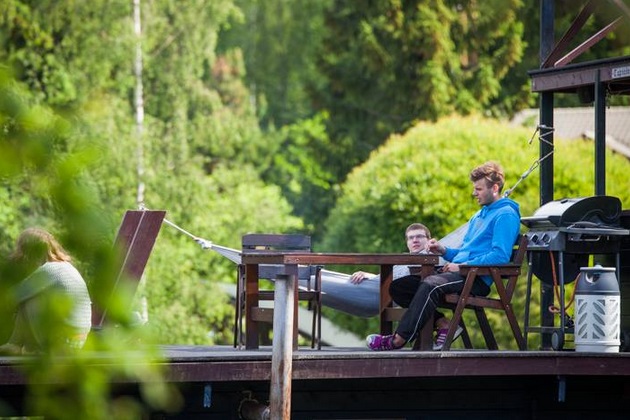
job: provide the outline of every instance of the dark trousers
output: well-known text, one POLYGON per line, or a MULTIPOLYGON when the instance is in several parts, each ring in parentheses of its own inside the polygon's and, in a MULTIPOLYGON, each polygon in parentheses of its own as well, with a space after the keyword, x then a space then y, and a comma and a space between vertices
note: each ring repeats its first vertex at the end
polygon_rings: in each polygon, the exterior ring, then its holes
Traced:
MULTIPOLYGON (((444 315, 435 310, 445 294, 461 292, 466 278, 458 273, 450 272, 449 273, 435 274, 427 277, 423 280, 418 276, 411 275, 400 278, 391 283, 389 291, 394 301, 399 305, 408 308, 397 328, 396 333, 408 341, 414 340, 427 321, 434 315, 438 318, 444 315)), ((473 285, 471 293, 478 296, 485 296, 489 294, 491 288, 478 277, 473 285)))
MULTIPOLYGON (((390 284, 389 291, 390 295, 395 303, 401 307, 408 309, 418 289, 419 285, 422 280, 420 276, 412 275, 407 275, 409 276, 402 277, 395 280, 390 284)), ((434 321, 445 317, 444 314, 436 310, 434 314, 434 321)))

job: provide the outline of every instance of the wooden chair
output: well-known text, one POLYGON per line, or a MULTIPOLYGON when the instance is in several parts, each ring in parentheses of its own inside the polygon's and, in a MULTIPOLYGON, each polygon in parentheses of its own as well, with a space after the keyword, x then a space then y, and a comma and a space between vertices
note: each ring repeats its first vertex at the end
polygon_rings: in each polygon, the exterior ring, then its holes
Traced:
MULTIPOLYGON (((130 282, 134 292, 141 278, 156 240, 166 213, 165 211, 132 210, 126 212, 118 231, 114 246, 122 252, 121 263, 116 272, 116 277, 113 282, 113 286, 109 292, 111 297, 115 294, 123 281, 130 282)), ((99 307, 95 305, 92 312, 92 329, 98 331, 106 324, 107 307, 99 307)))
POLYGON ((449 350, 458 324, 460 324, 464 308, 474 310, 488 349, 495 350, 499 349, 484 309, 502 310, 505 314, 519 349, 526 350, 526 344, 512 307, 512 300, 526 251, 527 245, 527 237, 519 234, 513 253, 511 263, 492 266, 460 265, 460 273, 467 277, 462 292, 458 294, 447 294, 439 307, 451 309, 453 313, 446 339, 442 349, 444 351, 449 350), (482 275, 491 275, 499 298, 474 296, 470 294, 475 278, 482 275))
MULTIPOLYGON (((307 267, 299 267, 298 279, 307 285, 298 287, 298 301, 308 301, 309 308, 313 313, 311 332, 311 347, 321 349, 321 266, 309 266, 307 267)), ((249 252, 260 251, 264 252, 277 251, 311 252, 311 236, 295 234, 247 234, 242 237, 242 250, 249 252)), ((245 307, 245 274, 244 265, 239 265, 237 269, 237 280, 236 303, 234 334, 234 347, 238 347, 243 344, 243 319, 245 307)), ((276 275, 283 272, 283 266, 269 265, 260 265, 259 270, 259 279, 274 280, 276 275)), ((268 307, 254 307, 253 312, 253 318, 269 324, 273 324, 273 309, 268 307)), ((259 301, 274 301, 274 290, 259 290, 259 301)), ((268 330, 262 333, 268 334, 268 330)))

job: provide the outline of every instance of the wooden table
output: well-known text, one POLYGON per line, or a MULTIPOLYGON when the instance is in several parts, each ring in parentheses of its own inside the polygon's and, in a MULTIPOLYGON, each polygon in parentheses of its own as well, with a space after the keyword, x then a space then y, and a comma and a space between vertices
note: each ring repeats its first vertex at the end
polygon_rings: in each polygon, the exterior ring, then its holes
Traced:
MULTIPOLYGON (((422 266, 421 273, 422 278, 432 273, 439 260, 438 255, 398 254, 349 253, 323 253, 289 252, 276 251, 272 252, 262 251, 255 251, 242 253, 242 263, 245 267, 245 293, 246 297, 245 310, 245 322, 246 332, 245 343, 246 349, 255 349, 259 348, 257 323, 252 316, 253 309, 259 305, 259 265, 285 265, 285 274, 298 276, 298 265, 371 265, 380 267, 380 326, 381 334, 391 334, 393 330, 393 323, 386 313, 387 309, 392 306, 392 300, 388 291, 392 278, 394 265, 422 266)), ((294 318, 297 322, 297 299, 298 294, 296 288, 294 309, 294 318)), ((298 323, 294 321, 294 337, 297 337, 297 327, 298 323)))

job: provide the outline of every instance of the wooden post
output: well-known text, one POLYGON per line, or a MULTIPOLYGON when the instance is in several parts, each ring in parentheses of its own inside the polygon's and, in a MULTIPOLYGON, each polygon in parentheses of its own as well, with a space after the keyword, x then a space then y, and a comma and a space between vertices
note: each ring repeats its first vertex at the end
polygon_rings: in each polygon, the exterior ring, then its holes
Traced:
POLYGON ((278 274, 275 282, 274 305, 272 365, 270 399, 270 419, 291 419, 291 387, 292 369, 294 302, 295 284, 298 278, 294 275, 278 274))

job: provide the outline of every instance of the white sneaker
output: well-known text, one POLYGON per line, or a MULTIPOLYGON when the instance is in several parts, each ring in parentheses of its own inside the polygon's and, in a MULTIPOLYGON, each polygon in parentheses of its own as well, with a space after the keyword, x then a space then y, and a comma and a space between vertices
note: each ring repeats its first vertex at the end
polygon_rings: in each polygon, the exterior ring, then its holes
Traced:
MULTIPOLYGON (((433 350, 438 351, 442 350, 448 331, 447 327, 446 329, 438 329, 435 343, 433 345, 433 350)), ((458 325, 453 337, 453 342, 463 333, 463 328, 459 325, 458 325)))

